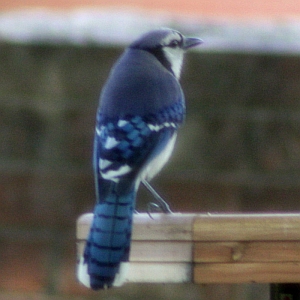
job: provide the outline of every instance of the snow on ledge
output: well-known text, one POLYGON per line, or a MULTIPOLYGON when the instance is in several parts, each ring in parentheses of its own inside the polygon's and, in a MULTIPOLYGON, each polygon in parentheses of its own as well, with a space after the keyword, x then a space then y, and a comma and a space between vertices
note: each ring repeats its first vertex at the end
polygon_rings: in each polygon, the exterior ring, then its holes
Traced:
POLYGON ((4 12, 0 14, 0 41, 14 42, 28 44, 53 44, 96 45, 100 46, 111 45, 125 46, 142 33, 155 28, 166 27, 177 29, 186 34, 201 37, 205 43, 196 50, 201 51, 221 51, 279 53, 300 54, 300 21, 269 21, 255 20, 251 22, 223 21, 213 21, 208 19, 180 17, 175 17, 168 14, 158 13, 148 13, 144 11, 126 10, 103 10, 99 8, 74 10, 66 12, 41 9, 36 9, 4 12))

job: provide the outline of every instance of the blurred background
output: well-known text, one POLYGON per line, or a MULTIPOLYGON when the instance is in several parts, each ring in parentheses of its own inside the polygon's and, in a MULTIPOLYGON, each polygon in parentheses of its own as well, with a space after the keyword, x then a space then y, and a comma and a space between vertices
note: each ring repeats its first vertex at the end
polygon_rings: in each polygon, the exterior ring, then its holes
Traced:
MULTIPOLYGON (((187 99, 187 116, 185 125, 180 132, 176 150, 171 161, 153 183, 175 212, 295 212, 300 210, 300 3, 296 0, 259 1, 233 0, 136 1, 66 0, 0 0, 0 228, 0 299, 34 299, 38 300, 91 299, 121 300, 134 299, 198 299, 259 300, 268 299, 268 285, 255 284, 202 286, 191 285, 140 285, 128 284, 121 288, 95 293, 80 286, 75 280, 76 247, 75 242, 75 224, 78 216, 92 210, 95 201, 91 163, 92 140, 99 93, 112 65, 128 43, 146 31, 163 26, 180 30, 185 34, 201 37, 205 43, 187 55, 181 82, 187 99)), ((138 199, 138 209, 143 212, 151 198, 141 189, 138 199)))

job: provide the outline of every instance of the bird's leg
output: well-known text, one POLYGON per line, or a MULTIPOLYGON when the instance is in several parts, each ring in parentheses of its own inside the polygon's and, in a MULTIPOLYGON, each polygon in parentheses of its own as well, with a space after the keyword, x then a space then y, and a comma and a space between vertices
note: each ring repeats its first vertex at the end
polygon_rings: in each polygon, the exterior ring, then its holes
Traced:
POLYGON ((147 205, 147 213, 149 217, 153 220, 155 219, 152 217, 152 213, 155 211, 160 211, 160 213, 162 209, 161 208, 159 205, 153 202, 149 202, 147 205))
POLYGON ((154 203, 151 202, 148 206, 149 210, 151 208, 155 208, 155 209, 159 208, 162 211, 167 214, 172 213, 172 212, 167 202, 164 200, 162 198, 154 189, 146 180, 142 180, 143 185, 147 188, 147 189, 154 197, 159 203, 158 204, 154 203))

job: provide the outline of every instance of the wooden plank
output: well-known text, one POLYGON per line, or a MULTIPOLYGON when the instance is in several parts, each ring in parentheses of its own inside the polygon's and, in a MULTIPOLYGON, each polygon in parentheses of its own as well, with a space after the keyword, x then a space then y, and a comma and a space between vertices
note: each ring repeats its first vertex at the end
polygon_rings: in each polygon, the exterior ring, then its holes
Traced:
POLYGON ((293 240, 300 240, 300 214, 223 214, 217 214, 215 215, 198 215, 195 219, 193 230, 193 239, 197 241, 261 241, 280 240, 284 241, 293 240))
POLYGON ((283 242, 279 241, 273 242, 196 242, 194 246, 194 261, 200 263, 233 262, 300 262, 300 241, 287 241, 283 242))
MULTIPOLYGON (((151 214, 152 219, 147 213, 134 214, 134 224, 133 229, 132 240, 161 240, 188 241, 192 240, 192 235, 193 221, 195 214, 185 214, 177 213, 171 214, 155 213, 151 214)), ((77 240, 86 240, 88 233, 93 216, 92 212, 87 214, 85 214, 78 218, 77 223, 77 240)))
MULTIPOLYGON (((202 242, 193 244, 188 242, 147 242, 133 241, 131 246, 130 261, 135 262, 182 262, 213 263, 258 262, 264 263, 267 262, 300 262, 300 242, 250 242, 202 242)), ((85 242, 80 240, 77 244, 78 257, 83 253, 85 242)))
POLYGON ((88 236, 91 222, 92 222, 93 217, 93 213, 88 213, 81 215, 77 220, 76 227, 77 225, 76 232, 76 236, 77 240, 86 240, 88 236))
MULTIPOLYGON (((192 282, 192 266, 191 261, 181 262, 176 262, 177 257, 171 257, 167 260, 165 256, 159 257, 155 257, 155 254, 149 257, 143 256, 147 254, 145 251, 142 255, 137 253, 139 247, 133 244, 130 260, 126 277, 126 281, 131 282, 166 283, 175 283, 192 282), (141 260, 145 257, 145 261, 141 260), (156 262, 152 261, 156 258, 156 262), (134 256, 138 254, 138 257, 134 256)), ((83 252, 85 243, 86 242, 82 241, 77 244, 77 254, 79 258, 83 252)), ((143 243, 143 248, 148 246, 148 243, 143 243)), ((176 254, 179 255, 179 252, 176 254)))
MULTIPOLYGON (((129 282, 190 282, 193 278, 194 283, 235 283, 258 282, 262 283, 273 282, 289 283, 300 282, 300 214, 287 214, 221 215, 199 215, 189 214, 185 215, 179 214, 166 215, 162 214, 152 214, 152 219, 146 214, 139 214, 134 216, 134 227, 128 277, 129 282)), ((79 218, 77 231, 79 256, 83 251, 85 242, 93 215, 88 213, 79 218)))
POLYGON ((134 215, 134 223, 132 240, 149 240, 166 241, 170 240, 175 241, 192 241, 192 235, 193 221, 195 214, 183 214, 179 213, 169 214, 157 213, 151 214, 151 219, 147 213, 143 213, 134 215))
POLYGON ((76 245, 77 251, 77 257, 79 258, 83 255, 85 244, 86 244, 84 240, 79 240, 81 241, 77 241, 76 245))
POLYGON ((192 262, 192 250, 193 246, 192 242, 178 242, 148 241, 150 242, 144 241, 133 241, 131 245, 130 257, 130 261, 137 262, 192 262))
POLYGON ((216 283, 220 284, 225 283, 271 283, 293 283, 300 282, 300 263, 287 262, 285 263, 232 263, 200 264, 196 264, 194 268, 194 283, 202 283, 209 284, 216 283))
POLYGON ((184 283, 192 281, 192 265, 189 263, 138 263, 130 262, 128 273, 126 277, 128 282, 136 282, 159 283, 184 283))
MULTIPOLYGON (((193 246, 192 242, 164 242, 148 241, 150 242, 133 241, 131 244, 130 258, 130 262, 192 262, 192 250, 193 246)), ((85 243, 86 242, 82 240, 77 242, 77 253, 79 258, 83 254, 85 243)))
POLYGON ((239 249, 244 246, 243 244, 236 242, 196 242, 194 245, 193 260, 198 263, 203 263, 232 262, 233 260, 233 254, 235 251, 235 249, 239 249))
MULTIPOLYGON (((300 240, 300 214, 202 214, 183 214, 177 213, 168 215, 159 213, 153 213, 151 219, 147 213, 143 213, 134 215, 133 240, 189 240, 193 239, 197 241, 241 241, 248 240, 252 241, 265 240, 300 240)), ((92 220, 93 214, 85 214, 78 219, 77 226, 77 239, 85 239, 88 234, 90 224, 92 220)))

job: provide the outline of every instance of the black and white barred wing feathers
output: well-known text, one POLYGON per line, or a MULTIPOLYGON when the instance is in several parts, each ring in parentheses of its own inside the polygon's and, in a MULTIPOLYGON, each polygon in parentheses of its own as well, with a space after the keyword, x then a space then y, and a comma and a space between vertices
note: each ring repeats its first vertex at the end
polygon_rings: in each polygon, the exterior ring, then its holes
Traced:
POLYGON ((117 183, 123 178, 130 178, 134 181, 137 180, 150 179, 158 173, 168 159, 172 152, 176 137, 176 131, 178 127, 182 122, 184 108, 181 102, 172 106, 165 108, 155 115, 142 116, 127 116, 121 119, 107 119, 99 113, 98 120, 98 125, 96 130, 95 143, 96 150, 94 160, 97 175, 103 179, 112 181, 117 183))

